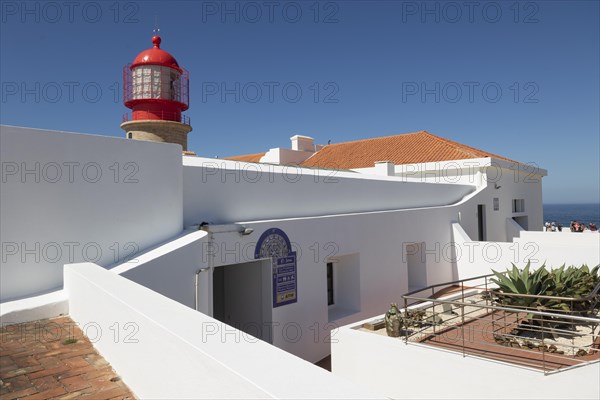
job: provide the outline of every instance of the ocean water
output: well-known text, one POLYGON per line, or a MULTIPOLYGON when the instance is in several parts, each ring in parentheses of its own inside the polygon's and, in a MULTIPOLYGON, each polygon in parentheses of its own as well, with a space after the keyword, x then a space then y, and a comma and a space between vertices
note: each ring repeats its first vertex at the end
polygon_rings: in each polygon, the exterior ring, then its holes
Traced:
POLYGON ((563 227, 569 227, 570 221, 575 220, 583 223, 587 226, 590 223, 594 223, 600 228, 600 204, 543 204, 544 222, 554 222, 561 223, 563 227))

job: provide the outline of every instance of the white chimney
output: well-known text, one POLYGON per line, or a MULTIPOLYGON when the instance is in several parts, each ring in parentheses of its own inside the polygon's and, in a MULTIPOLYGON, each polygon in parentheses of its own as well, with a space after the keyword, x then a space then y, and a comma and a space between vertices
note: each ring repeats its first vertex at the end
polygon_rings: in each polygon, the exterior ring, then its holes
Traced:
POLYGON ((379 161, 374 164, 375 169, 375 173, 376 175, 387 176, 395 176, 395 166, 393 162, 389 161, 379 161))
POLYGON ((311 152, 315 153, 314 139, 311 137, 299 135, 296 135, 290 138, 292 147, 292 150, 299 151, 311 152))

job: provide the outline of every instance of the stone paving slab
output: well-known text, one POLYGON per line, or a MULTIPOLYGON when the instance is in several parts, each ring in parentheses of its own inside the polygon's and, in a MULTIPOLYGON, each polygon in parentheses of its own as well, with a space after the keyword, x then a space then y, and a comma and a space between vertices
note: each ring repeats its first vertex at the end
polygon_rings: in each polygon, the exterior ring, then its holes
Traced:
POLYGON ((110 366, 94 348, 92 344, 72 320, 68 316, 0 327, 0 400, 24 399, 28 400, 41 399, 66 399, 79 398, 102 399, 135 399, 134 395, 110 366))

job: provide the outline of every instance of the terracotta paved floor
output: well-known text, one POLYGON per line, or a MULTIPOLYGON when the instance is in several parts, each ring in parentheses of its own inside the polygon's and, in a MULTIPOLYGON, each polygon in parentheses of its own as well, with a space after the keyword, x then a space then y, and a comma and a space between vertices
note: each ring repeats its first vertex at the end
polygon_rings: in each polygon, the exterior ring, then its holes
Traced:
POLYGON ((135 399, 134 395, 120 379, 107 362, 99 355, 90 342, 72 320, 68 317, 59 317, 52 319, 7 326, 0 328, 0 399, 7 400, 21 398, 29 400, 58 398, 63 399, 79 398, 108 399, 135 399))
MULTIPOLYGON (((465 338, 464 349, 465 353, 525 366, 552 371, 578 364, 582 362, 600 359, 600 354, 596 353, 592 355, 577 357, 565 355, 557 355, 547 352, 543 354, 537 351, 505 347, 497 345, 493 338, 493 332, 502 333, 508 333, 512 328, 516 327, 516 323, 507 325, 504 329, 494 329, 492 322, 495 313, 490 313, 475 321, 471 321, 464 324, 465 338)), ((423 343, 456 351, 463 352, 463 346, 461 324, 441 331, 435 336, 430 336, 423 339, 423 343)))

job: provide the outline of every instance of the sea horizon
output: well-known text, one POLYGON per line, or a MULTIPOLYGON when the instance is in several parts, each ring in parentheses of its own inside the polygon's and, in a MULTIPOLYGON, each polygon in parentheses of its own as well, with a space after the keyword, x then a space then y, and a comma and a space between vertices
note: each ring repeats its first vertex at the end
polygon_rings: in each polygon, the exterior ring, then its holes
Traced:
POLYGON ((600 225, 600 203, 543 203, 543 208, 544 222, 555 222, 567 227, 569 226, 571 221, 577 221, 588 225, 592 222, 598 226, 600 225))
POLYGON ((592 202, 574 203, 570 203, 572 202, 566 203, 549 203, 543 202, 543 205, 596 205, 600 206, 600 202, 592 202))

